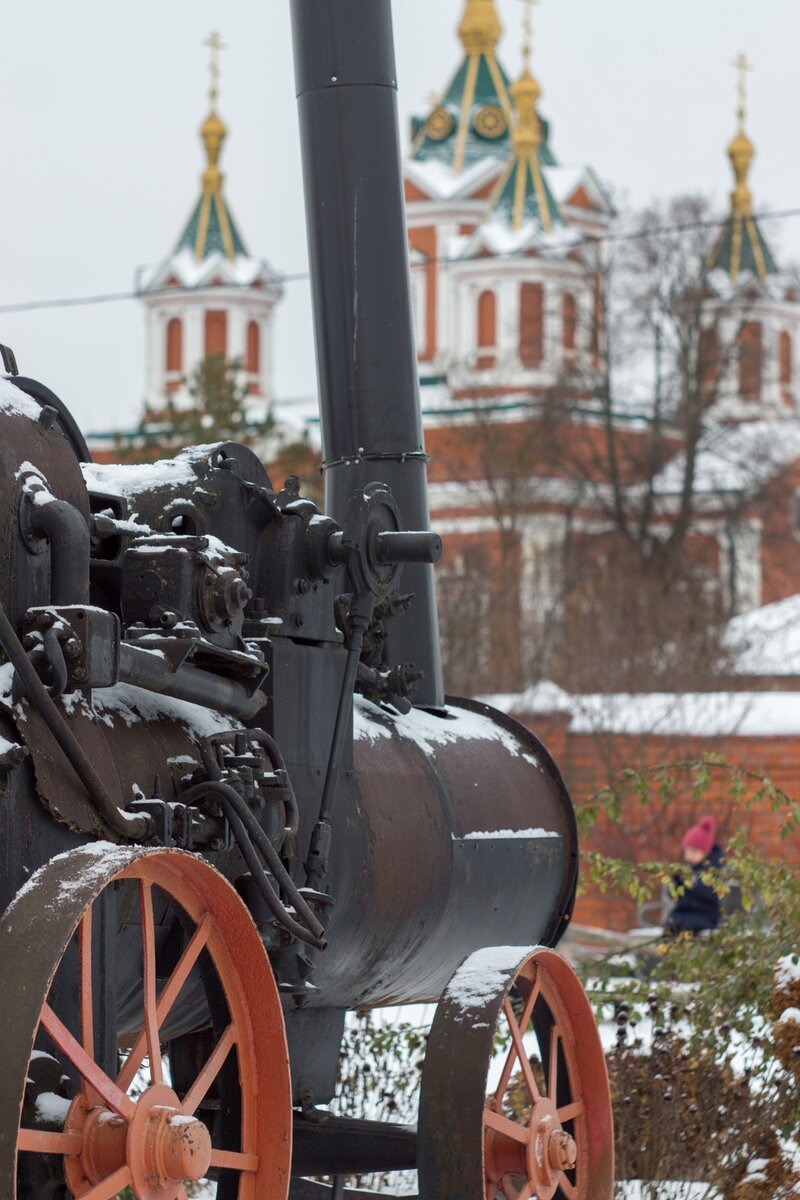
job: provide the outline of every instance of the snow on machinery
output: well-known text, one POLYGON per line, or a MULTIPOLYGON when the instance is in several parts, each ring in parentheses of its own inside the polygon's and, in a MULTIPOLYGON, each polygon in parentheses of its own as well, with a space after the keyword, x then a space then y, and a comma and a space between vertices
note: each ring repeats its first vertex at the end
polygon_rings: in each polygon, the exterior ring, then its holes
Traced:
POLYGON ((554 763, 533 734, 483 704, 443 696, 431 567, 442 550, 429 525, 402 202, 389 0, 292 0, 317 341, 326 490, 324 515, 289 481, 275 488, 252 451, 234 443, 200 447, 148 467, 96 467, 68 411, 48 388, 20 376, 8 351, 0 387, 0 647, 0 839, 0 986, 4 1079, 0 1100, 0 1197, 110 1200, 128 1186, 139 1200, 179 1200, 192 1180, 211 1175, 220 1200, 280 1200, 330 1194, 305 1178, 418 1166, 420 1194, 431 1199, 610 1200, 613 1174, 611 1118, 605 1067, 589 1005, 569 967, 553 950, 570 917, 577 877, 577 834, 572 806, 554 763), (440 998, 423 1075, 419 1126, 410 1128, 329 1115, 347 1010, 440 998), (496 1023, 504 1022, 512 1050, 486 1097, 496 1023), (522 1118, 503 1105, 509 1079, 521 1071, 531 1104, 522 1118))

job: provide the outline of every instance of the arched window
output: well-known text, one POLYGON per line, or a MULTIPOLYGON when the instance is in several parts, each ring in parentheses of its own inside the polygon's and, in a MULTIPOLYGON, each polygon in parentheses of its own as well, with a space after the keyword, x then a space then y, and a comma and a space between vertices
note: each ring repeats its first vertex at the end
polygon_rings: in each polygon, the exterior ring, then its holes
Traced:
POLYGON ((227 355, 227 315, 225 311, 219 310, 209 310, 205 313, 204 346, 205 356, 216 354, 227 355))
POLYGON ((543 322, 543 286, 539 283, 523 282, 520 291, 520 340, 519 351, 522 364, 527 367, 537 367, 541 365, 543 354, 543 337, 544 333, 543 322))
POLYGON ((563 346, 566 356, 573 357, 576 345, 577 323, 577 306, 575 298, 572 294, 567 293, 563 296, 562 309, 563 333, 563 346))
POLYGON ((166 372, 181 372, 183 365, 182 361, 183 355, 183 330, 181 318, 173 317, 168 322, 166 328, 166 372))
POLYGON ((720 356, 719 341, 716 329, 708 326, 700 331, 698 350, 698 377, 702 399, 707 403, 713 402, 720 376, 720 356))
POLYGON ((757 402, 761 399, 762 377, 762 328, 760 322, 743 322, 739 332, 738 341, 739 363, 739 386, 741 399, 747 402, 757 402))
POLYGON ((782 400, 786 403, 792 403, 793 349, 792 339, 789 332, 784 330, 780 333, 778 347, 779 369, 779 378, 782 400))
POLYGON ((495 365, 496 331, 496 297, 493 291, 488 290, 481 293, 478 300, 478 319, 477 342, 479 350, 477 364, 479 368, 489 368, 495 365))
POLYGON ((257 321, 251 320, 248 324, 247 328, 246 343, 246 369, 249 375, 257 375, 260 370, 260 331, 257 321))

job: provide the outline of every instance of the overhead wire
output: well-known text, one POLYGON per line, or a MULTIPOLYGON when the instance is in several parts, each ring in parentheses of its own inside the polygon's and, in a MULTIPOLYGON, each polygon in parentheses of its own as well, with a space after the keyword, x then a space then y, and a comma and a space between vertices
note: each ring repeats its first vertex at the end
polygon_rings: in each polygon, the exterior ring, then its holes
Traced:
MULTIPOLYGON (((583 235, 558 242, 549 239, 541 244, 545 251, 571 250, 580 245, 596 245, 628 242, 675 233, 686 233, 707 228, 718 228, 725 224, 725 218, 718 217, 649 227, 628 231, 609 231, 583 235)), ((159 289, 111 292, 69 297, 57 297, 0 305, 0 316, 41 310, 88 306, 140 299, 145 294, 149 297, 174 294, 175 287, 159 289)), ((424 264, 446 264, 453 265, 486 259, 483 253, 465 256, 453 257, 447 255, 424 257, 424 264)), ((800 208, 753 213, 753 220, 760 222, 800 217, 800 208)), ((286 273, 275 272, 275 283, 284 284, 309 281, 309 271, 286 273)), ((518 256, 519 248, 495 252, 492 259, 504 259, 518 256)), ((249 289, 249 284, 226 284, 226 289, 249 289)))

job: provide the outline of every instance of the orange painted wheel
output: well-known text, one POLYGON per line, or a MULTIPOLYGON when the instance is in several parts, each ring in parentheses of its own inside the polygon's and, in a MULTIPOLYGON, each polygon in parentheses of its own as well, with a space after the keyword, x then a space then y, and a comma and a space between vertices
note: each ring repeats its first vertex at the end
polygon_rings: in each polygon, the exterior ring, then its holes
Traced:
POLYGON ((457 971, 440 1001, 429 1040, 422 1080, 419 1135, 420 1196, 447 1200, 610 1200, 613 1193, 613 1130, 608 1079, 598 1030, 585 993, 567 961, 551 950, 495 947, 475 952, 457 971), (497 1044, 507 1047, 498 1060, 497 1044))
POLYGON ((14 971, 0 982, 5 1011, 24 1012, 25 1033, 16 1021, 14 1058, 27 1064, 0 1110, 0 1194, 27 1200, 26 1169, 60 1161, 65 1195, 83 1200, 111 1200, 127 1187, 138 1200, 187 1200, 186 1184, 203 1178, 209 1171, 221 1177, 221 1194, 241 1200, 286 1200, 291 1150, 291 1098, 286 1043, 279 997, 258 933, 236 892, 218 872, 194 856, 180 852, 93 845, 48 862, 7 911, 0 926, 0 971, 16 959, 14 971), (128 923, 140 925, 139 1031, 128 1037, 116 1070, 103 1069, 96 1027, 101 1021, 93 916, 104 890, 122 884, 128 923), (161 1033, 182 993, 202 969, 204 978, 213 977, 217 1016, 212 1048, 187 1081, 174 1091, 162 1058, 161 1033), (66 1095, 36 1102, 35 1111, 49 1119, 32 1123, 24 1089, 33 1061, 43 1057, 63 1065, 66 1095), (158 912, 162 914, 178 912, 185 938, 167 973, 157 972, 158 912), (202 1107, 223 1076, 235 1092, 235 1127, 215 1128, 202 1107), (78 995, 65 997, 58 964, 71 954, 78 995), (7 1114, 17 1108, 12 1148, 7 1114))

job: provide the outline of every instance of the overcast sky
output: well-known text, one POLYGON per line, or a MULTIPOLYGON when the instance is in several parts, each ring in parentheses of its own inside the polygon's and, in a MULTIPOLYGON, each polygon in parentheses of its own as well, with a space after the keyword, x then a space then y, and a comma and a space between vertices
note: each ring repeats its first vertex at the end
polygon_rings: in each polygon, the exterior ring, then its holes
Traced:
MULTIPOLYGON (((286 273, 302 272, 307 264, 287 0, 73 0, 4 5, 0 105, 2 136, 0 304, 130 290, 137 266, 159 260, 169 251, 198 194, 202 155, 197 130, 206 112, 207 52, 201 44, 211 29, 220 29, 225 42, 220 110, 230 130, 223 161, 228 199, 249 249, 286 273)), ((743 49, 751 60, 748 129, 758 151, 751 180, 758 209, 800 209, 800 170, 797 157, 797 48, 800 43, 799 0, 546 0, 535 9, 534 69, 543 87, 541 110, 552 122, 551 143, 560 163, 591 163, 618 198, 636 204, 686 191, 701 191, 723 208, 732 182, 724 148, 734 130, 734 56, 743 49)), ((135 300, 82 308, 0 315, 0 341, 13 345, 23 372, 40 378, 62 395, 86 430, 132 427, 141 409, 144 374, 143 316, 135 300)), ((393 0, 403 126, 444 85, 461 52, 455 36, 462 0, 393 0)), ((310 395, 315 386, 308 285, 289 282, 277 322, 275 390, 282 398, 310 395)), ((499 54, 512 76, 519 69, 520 0, 498 0, 505 31, 499 54)), ((783 262, 800 259, 800 217, 767 223, 763 229, 783 262)))

